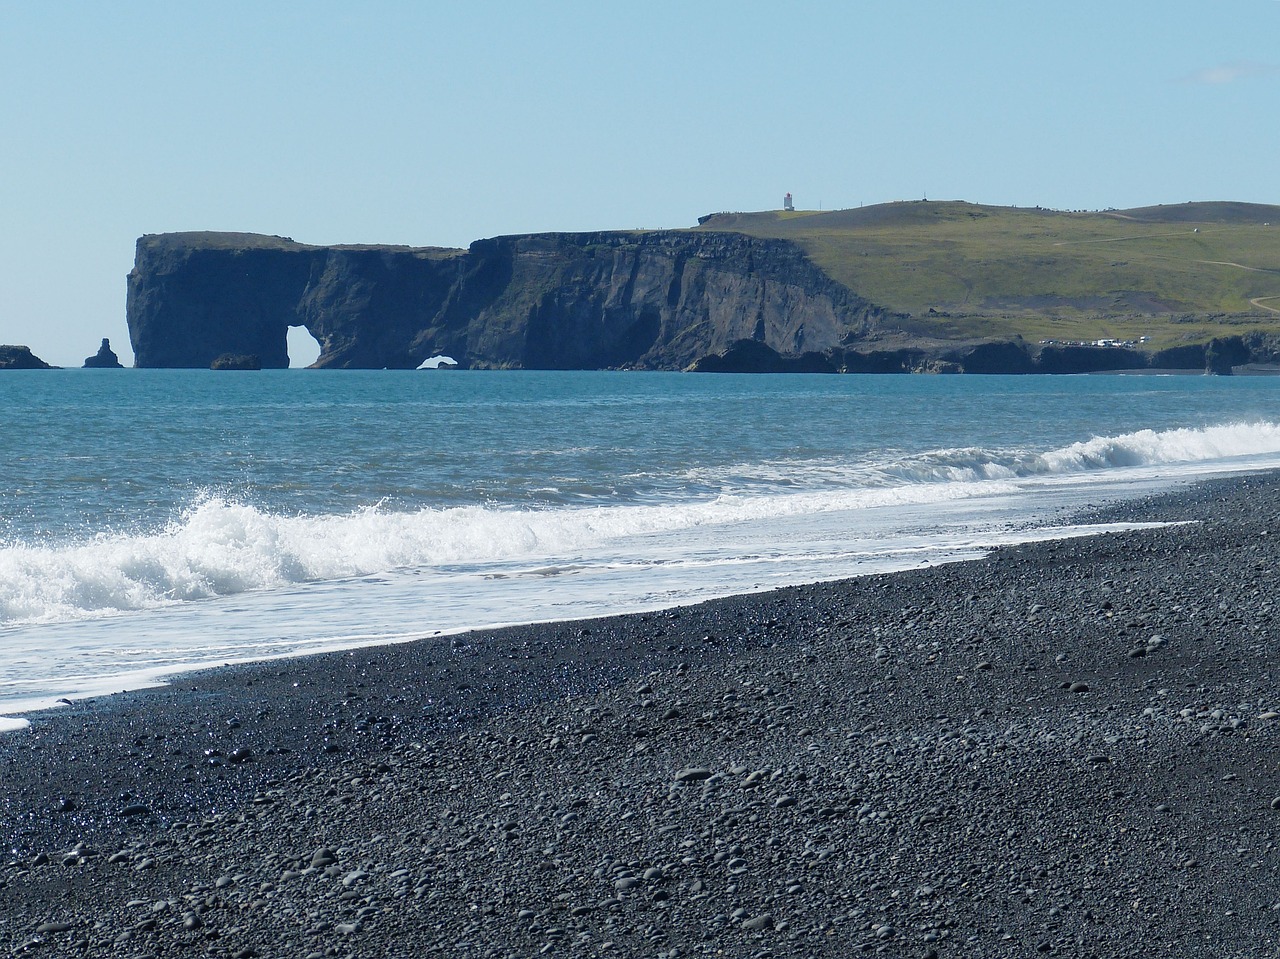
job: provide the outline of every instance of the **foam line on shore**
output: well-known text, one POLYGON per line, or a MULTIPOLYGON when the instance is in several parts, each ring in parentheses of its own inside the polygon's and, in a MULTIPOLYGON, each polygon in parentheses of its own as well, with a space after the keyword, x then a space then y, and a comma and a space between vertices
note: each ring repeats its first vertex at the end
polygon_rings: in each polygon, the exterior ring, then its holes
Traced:
MULTIPOLYGON (((79 701, 166 685, 176 676, 212 668, 253 664, 419 641, 425 638, 420 630, 405 634, 364 634, 317 636, 259 644, 260 653, 248 656, 231 654, 225 647, 194 652, 182 661, 148 668, 100 671, 90 675, 62 674, 45 685, 45 692, 4 703, 4 712, 10 715, 60 709, 72 699, 79 701)), ((894 553, 874 559, 868 575, 981 559, 994 548, 1052 540, 1084 538, 1105 534, 1178 524, 1174 522, 1122 522, 1063 525, 1000 531, 991 535, 954 542, 943 554, 933 548, 894 553)), ((658 612, 673 607, 668 601, 634 602, 601 611, 590 605, 560 607, 560 614, 507 621, 490 620, 451 625, 432 630, 432 638, 463 633, 595 619, 658 612)), ((763 587, 745 592, 709 591, 678 605, 758 592, 775 587, 763 587)), ((0 734, 25 728, 25 724, 5 727, 4 723, 26 723, 18 718, 7 720, 0 716, 0 734)), ((811 582, 830 582, 848 577, 821 577, 811 582)), ((527 577, 538 580, 541 570, 529 570, 527 577)))
POLYGON ((753 478, 757 488, 736 490, 727 476, 717 481, 722 493, 703 499, 524 509, 472 506, 394 511, 376 505, 345 514, 281 515, 225 495, 205 494, 162 530, 136 532, 96 531, 88 540, 57 543, 0 542, 0 625, 70 622, 307 583, 328 582, 400 569, 441 569, 450 565, 547 559, 600 549, 646 536, 847 511, 915 507, 987 498, 1077 479, 1105 483, 1152 473, 1208 473, 1238 468, 1240 458, 1280 454, 1280 425, 1261 422, 1101 437, 1046 452, 951 449, 859 464, 777 464, 753 478))

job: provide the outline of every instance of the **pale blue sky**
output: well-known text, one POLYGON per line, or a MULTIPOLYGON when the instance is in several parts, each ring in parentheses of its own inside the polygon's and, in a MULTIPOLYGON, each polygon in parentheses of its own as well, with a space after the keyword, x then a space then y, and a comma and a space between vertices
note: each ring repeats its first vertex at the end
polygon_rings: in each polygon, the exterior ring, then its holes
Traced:
POLYGON ((1085 210, 1210 199, 1280 202, 1274 176, 1280 163, 1280 3, 1275 0, 901 0, 792 3, 733 2, 391 2, 15 2, 0 0, 0 343, 24 343, 49 362, 77 366, 108 335, 127 366, 132 361, 124 315, 126 278, 139 234, 183 230, 232 230, 283 234, 310 243, 369 242, 461 246, 481 237, 517 232, 691 226, 704 212, 777 208, 790 190, 798 207, 830 209, 918 197, 1085 210))

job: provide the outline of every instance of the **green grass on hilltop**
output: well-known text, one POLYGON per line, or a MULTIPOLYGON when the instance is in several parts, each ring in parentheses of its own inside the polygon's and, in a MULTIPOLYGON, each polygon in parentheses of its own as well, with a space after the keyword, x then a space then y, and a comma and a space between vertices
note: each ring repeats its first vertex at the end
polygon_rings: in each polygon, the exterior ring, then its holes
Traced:
POLYGON ((1253 330, 1280 331, 1280 207, 1238 203, 1198 203, 1087 213, 983 206, 957 201, 916 201, 829 212, 798 211, 715 215, 698 228, 789 239, 801 245, 817 265, 856 293, 881 306, 911 316, 912 332, 947 337, 1008 336, 1017 333, 1031 339, 1151 338, 1152 347, 1253 330))
POLYGON ((330 249, 351 251, 394 252, 405 252, 428 259, 441 259, 459 255, 465 251, 451 248, 431 247, 413 247, 402 245, 376 244, 340 244, 323 246, 298 242, 289 237, 262 234, 216 231, 189 231, 146 235, 140 238, 142 243, 153 250, 208 251, 240 252, 251 251, 263 251, 294 252, 330 249))

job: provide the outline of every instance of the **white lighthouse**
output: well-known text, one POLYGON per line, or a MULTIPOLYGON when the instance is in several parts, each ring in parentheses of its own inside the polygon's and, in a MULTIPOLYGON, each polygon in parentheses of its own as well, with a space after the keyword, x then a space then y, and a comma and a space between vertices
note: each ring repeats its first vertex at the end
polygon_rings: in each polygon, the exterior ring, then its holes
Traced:
POLYGON ((784 211, 794 212, 794 208, 792 194, 788 192, 784 195, 783 207, 784 211))

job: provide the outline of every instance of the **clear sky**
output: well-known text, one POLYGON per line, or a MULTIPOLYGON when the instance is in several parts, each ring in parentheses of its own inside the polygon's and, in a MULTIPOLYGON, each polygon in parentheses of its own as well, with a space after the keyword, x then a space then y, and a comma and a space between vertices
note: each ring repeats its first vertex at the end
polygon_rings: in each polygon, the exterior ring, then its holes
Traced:
POLYGON ((790 190, 799 209, 833 209, 922 196, 1006 205, 1091 209, 1215 199, 1280 203, 1280 45, 1279 0, 843 0, 783 4, 737 0, 614 2, 371 0, 220 0, 216 3, 0 0, 0 343, 26 344, 50 363, 79 366, 106 335, 127 366, 133 361, 125 321, 125 281, 139 234, 217 229, 282 234, 309 243, 368 242, 462 247, 477 238, 518 232, 687 227, 708 211, 776 209, 790 190))

